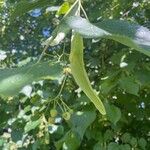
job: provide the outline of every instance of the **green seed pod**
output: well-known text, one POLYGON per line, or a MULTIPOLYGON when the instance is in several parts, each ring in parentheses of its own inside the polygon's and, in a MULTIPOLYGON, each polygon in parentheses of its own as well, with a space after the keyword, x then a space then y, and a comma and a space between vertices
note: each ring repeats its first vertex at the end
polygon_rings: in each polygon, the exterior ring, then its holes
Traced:
POLYGON ((91 85, 87 74, 84 66, 83 55, 83 39, 79 34, 75 33, 72 38, 71 45, 70 62, 71 68, 71 72, 76 82, 83 91, 95 106, 103 116, 104 114, 105 116, 106 112, 104 106, 102 102, 98 96, 97 95, 95 91, 93 90, 91 85))

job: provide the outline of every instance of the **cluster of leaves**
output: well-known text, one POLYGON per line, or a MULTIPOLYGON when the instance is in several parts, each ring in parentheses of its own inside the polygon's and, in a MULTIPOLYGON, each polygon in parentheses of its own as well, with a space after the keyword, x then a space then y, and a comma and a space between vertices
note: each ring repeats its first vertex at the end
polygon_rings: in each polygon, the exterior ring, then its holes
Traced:
MULTIPOLYGON (((41 36, 42 28, 47 27, 51 24, 51 29, 55 28, 60 20, 55 18, 55 14, 61 18, 68 10, 73 2, 69 0, 63 3, 56 1, 43 0, 14 2, 13 0, 7 0, 4 4, 0 17, 2 21, 0 25, 1 37, 0 50, 0 64, 1 68, 12 67, 17 69, 0 70, 0 111, 1 115, 0 128, 0 148, 5 149, 46 149, 67 149, 71 150, 80 149, 92 149, 97 150, 102 149, 115 150, 128 150, 132 149, 139 150, 149 149, 149 120, 150 112, 149 108, 150 86, 150 74, 149 57, 132 49, 117 43, 111 40, 102 39, 98 40, 85 39, 85 64, 90 78, 96 90, 101 92, 100 96, 104 102, 107 114, 106 116, 100 115, 90 101, 75 83, 70 73, 68 58, 70 37, 69 36, 57 46, 51 46, 43 57, 47 61, 35 64, 27 63, 37 61, 44 47, 40 43, 47 38, 41 36), (37 18, 32 17, 27 12, 36 8, 42 8, 42 15, 37 18), (20 17, 14 23, 13 20, 19 15, 20 17), (25 86, 19 94, 17 94, 23 86, 25 86), (51 10, 47 12, 44 10, 51 10)), ((140 2, 116 0, 111 1, 85 0, 83 5, 91 21, 96 22, 100 18, 121 18, 131 20, 135 20, 140 23, 145 24, 149 18, 148 11, 149 1, 140 2)), ((100 31, 93 35, 89 27, 89 22, 79 17, 71 17, 64 23, 84 36, 99 36, 100 31), (74 26, 79 19, 79 25, 74 26)), ((107 28, 105 21, 103 24, 96 24, 96 27, 100 27, 108 33, 115 35, 107 38, 119 41, 122 34, 121 30, 118 38, 113 27, 107 28)), ((144 47, 145 51, 141 48, 138 50, 148 55, 150 50, 149 47, 144 47)), ((124 44, 136 48, 132 43, 128 44, 121 41, 124 44)), ((61 27, 55 31, 63 31, 61 27)), ((131 40, 126 38, 126 32, 124 40, 131 40)), ((141 44, 138 38, 138 44, 141 44)))

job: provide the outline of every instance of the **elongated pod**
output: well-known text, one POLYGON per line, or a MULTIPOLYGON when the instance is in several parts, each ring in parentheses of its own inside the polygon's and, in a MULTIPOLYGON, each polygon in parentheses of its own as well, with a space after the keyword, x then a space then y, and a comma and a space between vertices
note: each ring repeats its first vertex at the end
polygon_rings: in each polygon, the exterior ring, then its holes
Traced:
POLYGON ((71 71, 74 78, 76 82, 83 91, 92 102, 102 115, 105 115, 106 113, 105 109, 103 104, 97 95, 94 90, 93 90, 88 77, 84 66, 83 55, 83 39, 79 34, 75 33, 74 34, 72 37, 71 46, 70 59, 71 71))

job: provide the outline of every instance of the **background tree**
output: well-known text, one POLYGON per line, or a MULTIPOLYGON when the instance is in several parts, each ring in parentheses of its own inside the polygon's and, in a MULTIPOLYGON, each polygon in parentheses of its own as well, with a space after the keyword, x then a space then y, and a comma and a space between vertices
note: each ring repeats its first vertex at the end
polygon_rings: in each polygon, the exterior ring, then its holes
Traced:
MULTIPOLYGON (((77 26, 71 26, 69 18, 64 24, 62 18, 68 11, 74 2, 73 0, 63 1, 55 0, 51 1, 47 0, 38 0, 34 1, 22 0, 5 0, 0 2, 0 57, 0 112, 1 116, 0 121, 0 148, 5 150, 26 149, 51 149, 64 149, 74 150, 78 149, 87 150, 106 150, 128 150, 132 149, 137 150, 146 150, 150 149, 149 139, 150 140, 149 126, 150 114, 149 106, 150 88, 150 65, 149 61, 150 51, 149 45, 150 41, 149 21, 150 17, 150 4, 148 0, 141 1, 105 0, 85 0, 82 2, 81 13, 82 18, 77 17, 70 20, 77 26), (92 85, 99 95, 103 102, 106 109, 106 115, 101 115, 88 98, 79 87, 74 80, 70 71, 70 64, 69 60, 71 35, 69 34, 56 45, 46 46, 45 52, 43 52, 45 47, 43 44, 47 43, 47 39, 52 35, 58 35, 60 31, 67 33, 70 28, 80 33, 83 37, 87 34, 94 36, 89 27, 90 24, 84 20, 87 16, 90 22, 95 22, 96 26, 110 33, 114 34, 115 30, 110 30, 114 27, 106 21, 106 26, 103 25, 105 19, 126 20, 130 22, 129 27, 135 22, 141 25, 140 36, 142 40, 141 44, 147 43, 144 49, 139 52, 134 50, 135 48, 126 43, 121 44, 111 39, 106 39, 102 38, 94 39, 88 38, 84 39, 84 60, 86 65, 86 69, 92 85), (74 23, 79 19, 80 23, 84 22, 82 26, 78 26, 74 23)), ((128 35, 128 30, 124 31, 118 30, 121 25, 115 24, 117 33, 123 32, 128 35)), ((128 29, 126 25, 122 29, 128 29)))

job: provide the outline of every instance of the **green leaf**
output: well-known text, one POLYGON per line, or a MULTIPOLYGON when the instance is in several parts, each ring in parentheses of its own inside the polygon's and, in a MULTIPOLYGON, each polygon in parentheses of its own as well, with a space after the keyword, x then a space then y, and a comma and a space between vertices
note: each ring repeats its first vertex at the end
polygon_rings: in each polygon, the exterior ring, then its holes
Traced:
POLYGON ((20 130, 16 129, 18 130, 13 130, 11 133, 11 137, 13 142, 17 142, 18 140, 22 139, 23 134, 22 130, 20 130))
POLYGON ((82 139, 85 132, 89 125, 94 121, 96 117, 96 113, 94 111, 88 110, 84 110, 86 111, 79 111, 73 114, 71 118, 71 124, 72 124, 71 126, 73 131, 77 133, 78 133, 78 134, 80 138, 81 139, 82 139))
POLYGON ((147 142, 144 138, 140 138, 138 141, 138 145, 144 150, 145 150, 146 144, 147 146, 147 142))
POLYGON ((89 22, 89 21, 78 16, 73 16, 65 18, 65 20, 64 20, 67 25, 76 32, 82 35, 83 37, 88 38, 97 38, 107 35, 109 35, 109 33, 104 30, 97 27, 89 22))
POLYGON ((137 144, 137 139, 133 137, 132 137, 130 141, 130 143, 134 148, 137 144))
POLYGON ((66 14, 70 7, 68 2, 64 2, 60 7, 56 14, 57 16, 58 14, 58 16, 62 14, 66 14))
POLYGON ((2 147, 5 142, 5 140, 4 139, 0 137, 0 147, 2 147))
POLYGON ((62 149, 65 150, 65 149, 70 150, 77 150, 80 144, 80 140, 77 138, 76 134, 71 131, 70 131, 66 133, 64 137, 60 140, 56 142, 55 143, 56 149, 58 150, 62 149))
POLYGON ((13 69, 1 69, 0 72, 0 95, 3 97, 14 96, 18 94, 18 93, 25 85, 30 84, 34 81, 38 81, 44 79, 50 79, 55 80, 61 77, 63 71, 62 67, 59 63, 49 62, 42 62, 44 63, 40 63, 27 65, 26 66, 13 69))
POLYGON ((108 78, 101 82, 103 83, 100 85, 100 89, 103 94, 108 95, 109 92, 111 92, 111 90, 115 88, 117 86, 118 82, 118 78, 120 78, 120 71, 119 71, 112 73, 111 71, 111 74, 107 75, 108 78))
POLYGON ((4 0, 0 0, 0 9, 3 5, 4 3, 4 0))
POLYGON ((142 70, 138 70, 135 72, 135 76, 138 81, 139 81, 142 86, 148 86, 149 88, 150 84, 150 71, 145 69, 140 69, 142 70))
POLYGON ((129 22, 121 20, 105 20, 95 25, 103 29, 111 34, 105 37, 109 39, 109 38, 119 42, 130 47, 147 55, 150 56, 150 30, 148 28, 141 26, 136 23, 129 22))
POLYGON ((40 1, 42 0, 29 1, 25 0, 21 0, 20 2, 16 4, 15 8, 11 16, 11 22, 13 22, 13 20, 17 17, 19 17, 31 10, 37 8, 38 8, 49 5, 52 3, 48 0, 44 0, 40 1))
POLYGON ((120 20, 105 20, 100 22, 95 25, 92 24, 88 21, 78 16, 72 16, 65 19, 65 23, 72 29, 81 34, 83 37, 88 38, 99 38, 101 37, 114 40, 132 48, 145 54, 149 56, 150 56, 150 32, 148 28, 141 26, 135 23, 130 23, 126 21, 120 20))
POLYGON ((119 147, 120 146, 116 143, 113 142, 109 143, 108 148, 108 150, 120 150, 119 147))
POLYGON ((32 150, 38 150, 40 144, 39 140, 37 140, 33 143, 35 144, 32 144, 32 150))
POLYGON ((126 91, 128 93, 138 96, 138 91, 139 93, 140 88, 139 84, 136 83, 133 78, 129 77, 122 77, 119 82, 120 87, 126 91))
POLYGON ((131 137, 132 136, 128 133, 124 133, 121 138, 122 142, 125 143, 130 143, 131 137))
POLYGON ((24 129, 25 133, 26 133, 34 129, 41 123, 41 119, 39 119, 35 121, 30 121, 25 125, 24 129))
POLYGON ((108 103, 105 103, 106 113, 107 116, 109 121, 111 121, 115 126, 116 124, 120 119, 121 117, 121 112, 119 108, 115 106, 108 103))
POLYGON ((113 140, 114 135, 112 131, 108 129, 108 131, 107 129, 105 133, 104 134, 104 139, 106 142, 109 141, 113 140))
POLYGON ((58 45, 60 42, 61 41, 65 38, 66 34, 69 33, 70 29, 65 23, 64 21, 65 19, 66 18, 70 16, 75 15, 76 13, 79 9, 79 3, 77 0, 70 8, 63 18, 60 23, 55 29, 52 33, 52 36, 48 38, 44 43, 43 41, 43 45, 49 45, 51 46, 58 45))
POLYGON ((92 140, 90 139, 94 140, 93 139, 97 141, 99 141, 99 143, 103 143, 104 140, 102 132, 99 130, 99 128, 93 130, 93 128, 88 128, 88 130, 86 130, 85 135, 85 136, 88 140, 92 140))
POLYGON ((119 150, 131 150, 131 148, 129 144, 123 144, 125 145, 120 145, 119 148, 119 150))
POLYGON ((99 142, 95 144, 93 150, 104 150, 106 148, 104 148, 102 143, 100 142, 99 142))

